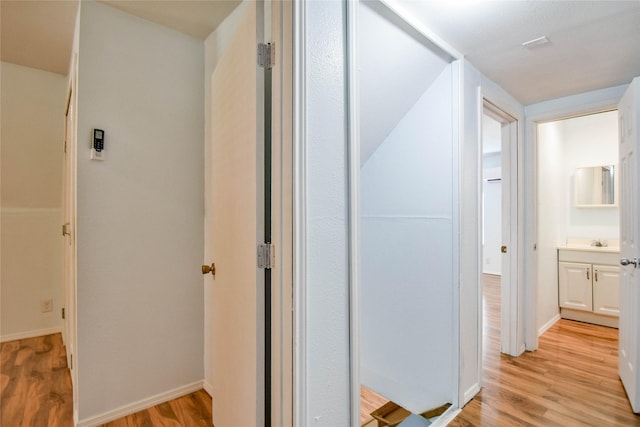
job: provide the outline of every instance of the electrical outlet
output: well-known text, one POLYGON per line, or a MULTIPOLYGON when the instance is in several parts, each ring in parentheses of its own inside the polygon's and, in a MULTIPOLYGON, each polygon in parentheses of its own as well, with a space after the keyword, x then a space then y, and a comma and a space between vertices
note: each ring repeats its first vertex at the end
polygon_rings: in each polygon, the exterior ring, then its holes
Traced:
POLYGON ((41 300, 40 304, 41 306, 41 311, 42 313, 51 312, 53 309, 53 302, 52 298, 48 298, 50 299, 45 299, 41 300))

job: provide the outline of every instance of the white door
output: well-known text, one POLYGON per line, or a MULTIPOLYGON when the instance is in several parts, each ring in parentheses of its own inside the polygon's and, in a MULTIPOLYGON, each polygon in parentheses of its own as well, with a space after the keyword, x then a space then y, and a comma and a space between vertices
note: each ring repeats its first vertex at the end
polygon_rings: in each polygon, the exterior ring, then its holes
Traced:
POLYGON ((640 78, 636 77, 633 81, 619 104, 619 117, 620 147, 619 151, 620 181, 620 249, 621 263, 619 344, 619 373, 634 412, 640 412, 640 358, 638 332, 640 321, 640 269, 638 269, 637 260, 640 255, 638 248, 640 237, 640 229, 637 224, 640 220, 638 176, 640 165, 640 136, 638 132, 640 121, 640 78))
POLYGON ((261 297, 264 274, 256 265, 256 248, 263 219, 258 213, 261 208, 262 180, 258 172, 259 161, 257 116, 258 84, 256 58, 258 2, 246 2, 242 7, 242 15, 211 76, 211 130, 210 181, 207 186, 211 200, 208 214, 211 227, 206 239, 211 257, 207 262, 215 262, 215 277, 210 276, 205 281, 210 297, 206 300, 211 341, 210 355, 206 361, 210 370, 214 425, 224 427, 263 426, 263 402, 262 379, 264 359, 261 353, 263 301, 261 297))
POLYGON ((63 214, 62 235, 64 240, 63 257, 63 279, 65 295, 64 309, 64 320, 63 337, 67 355, 67 362, 72 374, 74 401, 76 401, 77 391, 75 371, 75 365, 73 361, 76 345, 76 325, 75 321, 76 309, 76 247, 75 224, 76 200, 76 155, 75 132, 75 95, 73 85, 68 94, 68 101, 65 119, 65 131, 63 173, 63 214))

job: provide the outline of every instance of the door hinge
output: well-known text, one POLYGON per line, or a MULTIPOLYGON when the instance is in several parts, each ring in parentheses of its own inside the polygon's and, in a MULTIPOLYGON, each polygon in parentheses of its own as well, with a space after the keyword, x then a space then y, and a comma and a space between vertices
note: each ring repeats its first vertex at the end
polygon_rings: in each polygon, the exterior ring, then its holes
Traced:
POLYGON ((275 261, 275 256, 274 245, 270 243, 263 244, 259 244, 257 248, 257 260, 258 268, 272 269, 275 261))
POLYGON ((270 43, 265 44, 259 42, 257 50, 257 62, 260 67, 268 69, 272 68, 275 62, 275 50, 274 46, 270 43))
POLYGON ((73 354, 71 354, 70 357, 70 369, 73 369, 73 354))
POLYGON ((62 307, 61 312, 61 316, 63 320, 66 318, 65 315, 65 309, 66 308, 62 307))
POLYGON ((66 223, 62 225, 62 236, 71 235, 70 230, 70 223, 66 223))

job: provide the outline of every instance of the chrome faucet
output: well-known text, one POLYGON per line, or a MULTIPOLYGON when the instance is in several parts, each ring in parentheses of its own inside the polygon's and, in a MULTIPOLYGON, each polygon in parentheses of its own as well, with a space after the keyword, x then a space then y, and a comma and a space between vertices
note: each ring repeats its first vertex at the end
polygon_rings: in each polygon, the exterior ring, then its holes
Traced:
POLYGON ((591 242, 591 246, 600 247, 607 247, 608 245, 606 241, 603 241, 599 239, 598 240, 594 240, 591 242))

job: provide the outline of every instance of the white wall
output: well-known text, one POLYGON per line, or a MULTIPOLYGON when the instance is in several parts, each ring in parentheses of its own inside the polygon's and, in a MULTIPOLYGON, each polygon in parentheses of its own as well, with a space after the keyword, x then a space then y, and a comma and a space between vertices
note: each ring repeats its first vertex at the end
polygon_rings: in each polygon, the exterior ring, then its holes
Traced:
POLYGON ((66 80, 64 76, 9 63, 2 62, 1 67, 1 184, 1 263, 0 291, 2 295, 0 311, 0 337, 2 341, 60 331, 62 327, 61 310, 64 300, 62 281, 62 241, 60 232, 62 221, 62 174, 66 80), (44 299, 53 299, 53 311, 41 313, 40 302, 44 299))
POLYGON ((203 291, 200 267, 203 256, 203 150, 204 108, 203 43, 180 33, 134 17, 100 3, 87 1, 81 3, 79 45, 77 148, 78 197, 77 204, 77 328, 78 410, 81 423, 91 423, 92 417, 112 413, 135 402, 178 389, 200 384, 203 378, 203 291), (89 161, 89 139, 93 127, 105 130, 105 161, 89 161))
POLYGON ((306 197, 298 202, 298 217, 305 228, 296 230, 300 245, 297 249, 303 256, 297 269, 298 275, 296 287, 297 308, 296 373, 296 398, 301 412, 297 414, 297 425, 336 427, 351 425, 349 306, 348 223, 348 193, 346 95, 345 6, 344 2, 302 2, 297 4, 302 15, 304 44, 299 66, 304 64, 305 68, 297 70, 300 81, 299 95, 304 95, 301 122, 301 139, 296 141, 295 152, 302 157, 303 169, 295 184, 305 187, 301 190, 306 197))
POLYGON ((565 211, 567 215, 567 237, 597 239, 619 239, 619 207, 601 208, 576 208, 575 203, 575 168, 589 166, 599 166, 618 163, 618 115, 617 110, 565 120, 562 123, 564 148, 563 181, 565 189, 565 211))
POLYGON ((457 263, 453 258, 454 229, 453 206, 455 163, 453 144, 452 119, 453 78, 451 66, 440 67, 440 74, 364 165, 361 174, 361 366, 361 380, 363 384, 417 414, 451 401, 453 392, 454 335, 453 326, 453 271, 457 263))
MULTIPOLYGON (((481 154, 481 134, 479 114, 482 108, 482 94, 492 97, 489 100, 513 116, 520 119, 524 117, 523 107, 505 91, 487 78, 465 59, 462 63, 463 71, 463 132, 461 145, 460 176, 461 193, 459 198, 461 216, 460 231, 460 344, 460 389, 462 405, 471 399, 480 389, 481 377, 480 363, 481 351, 481 331, 479 327, 481 298, 480 273, 482 268, 479 255, 481 225, 478 220, 480 212, 481 186, 482 173, 479 169, 478 159, 481 154)), ((522 131, 519 129, 519 140, 523 139, 522 131)))
POLYGON ((564 220, 566 211, 567 185, 565 185, 563 132, 563 122, 550 122, 538 125, 538 133, 537 156, 538 160, 537 183, 538 194, 537 201, 538 236, 537 243, 537 262, 538 276, 537 299, 537 317, 536 330, 540 333, 553 323, 559 314, 558 297, 557 247, 566 241, 567 224, 564 220))

